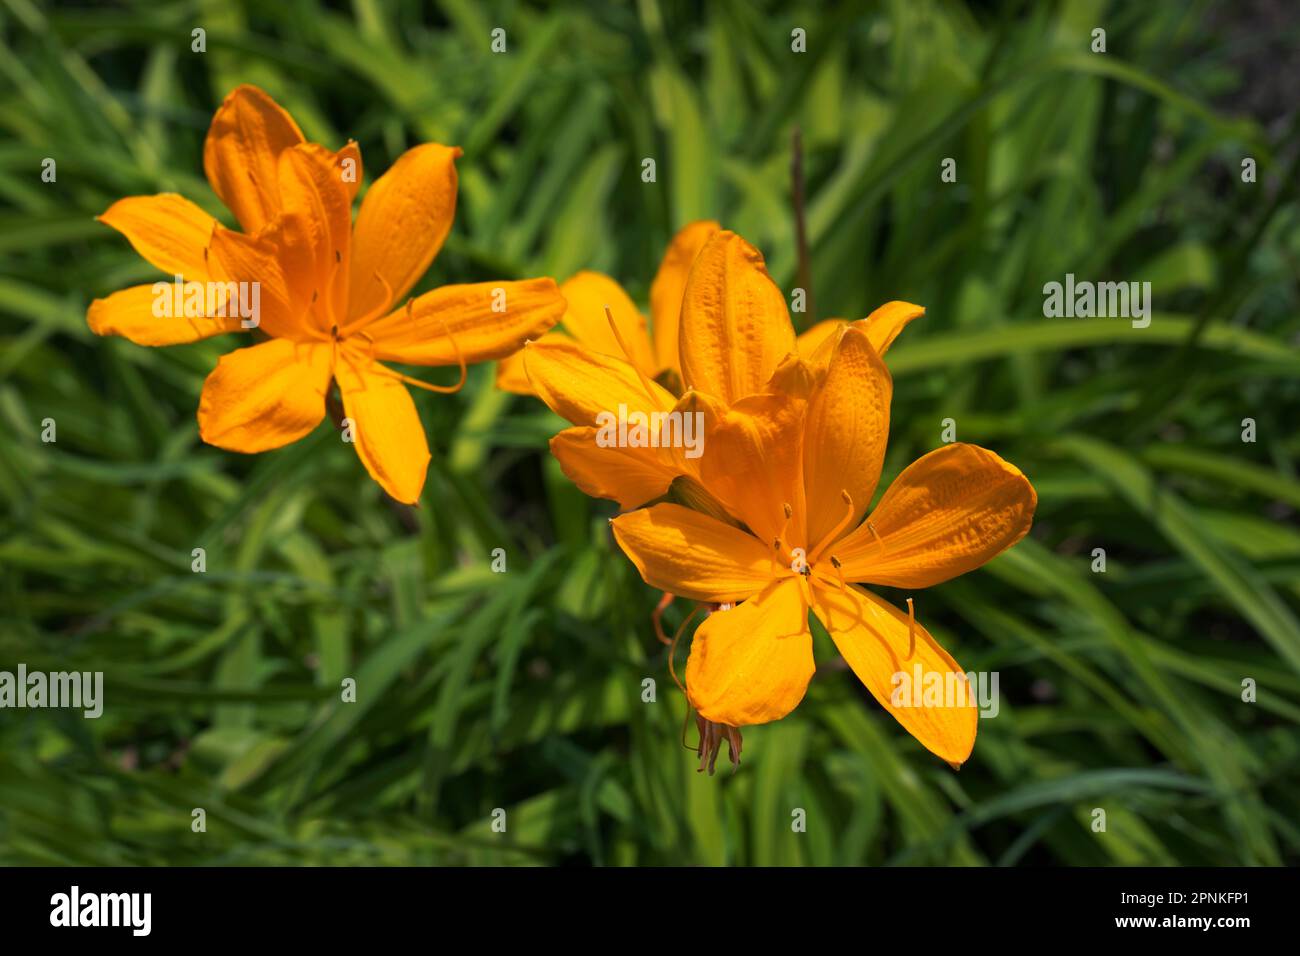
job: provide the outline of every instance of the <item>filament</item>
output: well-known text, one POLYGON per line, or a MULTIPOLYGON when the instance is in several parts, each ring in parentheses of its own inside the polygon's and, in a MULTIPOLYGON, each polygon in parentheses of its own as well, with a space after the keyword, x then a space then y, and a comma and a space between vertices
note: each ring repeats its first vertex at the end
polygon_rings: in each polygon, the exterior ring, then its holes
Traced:
POLYGON ((660 404, 659 400, 656 396, 652 384, 639 365, 633 358, 629 348, 618 328, 610 307, 607 303, 604 308, 607 321, 614 336, 628 363, 632 366, 640 381, 647 396, 656 407, 660 404))
POLYGON ((683 683, 677 676, 675 672, 675 656, 677 645, 686 628, 701 608, 698 603, 677 628, 670 644, 669 661, 669 670, 671 678, 682 693, 687 696, 689 707, 689 696, 683 683))
POLYGON ((825 546, 837 540, 848 525, 852 520, 855 511, 852 498, 846 490, 842 489, 841 498, 845 506, 845 512, 833 528, 823 539, 810 558, 810 563, 814 562, 825 546))
MULTIPOLYGON (((388 308, 393 296, 391 286, 377 270, 372 275, 380 284, 383 290, 383 296, 377 305, 368 312, 348 323, 345 327, 345 334, 348 328, 354 328, 365 325, 377 318, 388 308)), ((408 300, 407 313, 411 315, 411 304, 414 300, 408 300)))
POLYGON ((698 753, 699 745, 693 747, 687 743, 686 736, 693 708, 688 700, 681 732, 681 743, 685 749, 698 753))
POLYGON ((361 332, 356 333, 357 337, 361 338, 367 342, 368 349, 367 352, 367 356, 370 360, 374 361, 374 341, 372 336, 362 330, 361 332))
POLYGON ((813 606, 813 597, 807 576, 800 575, 797 579, 800 594, 801 614, 795 633, 800 633, 808 629, 807 618, 809 609, 813 606))
MULTIPOLYGON (((339 350, 336 343, 334 347, 334 354, 332 357, 332 368, 339 355, 355 377, 359 385, 358 391, 366 391, 365 378, 348 353, 348 350, 339 350)), ((401 376, 382 366, 375 366, 379 369, 386 373, 400 378, 401 376)))
POLYGON ((662 616, 664 612, 674 599, 674 595, 668 592, 664 592, 652 615, 652 622, 657 639, 664 645, 670 645, 671 641, 664 633, 662 625, 662 616))
MULTIPOLYGON (((443 327, 443 333, 450 342, 455 353, 457 364, 459 368, 459 380, 454 386, 436 386, 385 368, 384 370, 407 384, 433 392, 443 394, 452 394, 461 390, 467 381, 467 367, 466 362, 454 336, 451 332, 445 316, 439 313, 439 317, 443 327)), ((408 300, 406 311, 408 315, 412 315, 412 306, 413 300, 408 300)))

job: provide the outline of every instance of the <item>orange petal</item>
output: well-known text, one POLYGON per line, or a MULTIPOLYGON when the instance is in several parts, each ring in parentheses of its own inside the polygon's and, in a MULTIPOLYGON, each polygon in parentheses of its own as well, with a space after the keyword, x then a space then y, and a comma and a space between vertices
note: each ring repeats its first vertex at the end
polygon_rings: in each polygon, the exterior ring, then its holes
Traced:
POLYGON ((739 601, 761 590, 774 578, 769 550, 752 535, 715 519, 675 504, 658 504, 618 516, 611 521, 615 538, 624 552, 637 567, 646 583, 652 587, 694 600, 718 603, 739 601))
POLYGON ((693 706, 708 720, 739 727, 779 720, 792 711, 803 698, 815 670, 811 636, 799 586, 792 578, 771 583, 764 591, 732 609, 711 612, 694 635, 686 670, 687 693, 693 706))
POLYGON ((120 335, 138 345, 161 346, 193 342, 223 333, 242 330, 240 317, 188 317, 177 315, 174 305, 168 305, 168 312, 156 313, 155 306, 164 296, 170 302, 174 293, 173 282, 166 281, 148 285, 139 285, 112 294, 104 299, 95 299, 87 311, 87 323, 96 335, 120 335))
POLYGON ((796 352, 791 352, 777 368, 764 391, 773 394, 783 394, 793 398, 809 400, 825 377, 825 366, 817 366, 806 360, 796 352))
POLYGON ((126 236, 135 250, 150 263, 170 276, 179 275, 190 281, 205 281, 210 277, 206 251, 217 221, 192 202, 173 192, 149 196, 127 197, 116 202, 97 219, 126 236))
MULTIPOLYGON (((524 358, 524 350, 521 349, 498 360, 495 384, 498 389, 516 394, 529 395, 536 394, 528 378, 524 358)), ((550 331, 536 340, 541 343, 573 340, 562 332, 550 331)))
POLYGON ((652 378, 656 371, 646 319, 620 285, 607 275, 591 271, 584 271, 576 274, 561 285, 560 291, 568 304, 562 322, 565 330, 578 342, 598 352, 629 360, 652 378), (616 326, 630 354, 626 353, 612 330, 604 310, 608 305, 616 326))
POLYGON ((924 315, 925 307, 902 301, 890 301, 879 307, 864 319, 853 324, 864 328, 876 352, 883 356, 899 334, 911 321, 924 315))
POLYGON ((950 763, 961 764, 969 757, 977 733, 978 713, 973 689, 958 665, 919 623, 912 624, 915 650, 910 657, 909 616, 867 592, 852 587, 844 589, 813 578, 814 612, 825 626, 846 662, 875 698, 928 750, 950 763), (939 698, 924 696, 925 688, 937 686, 946 693, 939 698))
POLYGON ((242 84, 228 95, 214 116, 204 145, 204 170, 215 192, 235 215, 245 232, 254 233, 271 221, 280 210, 277 164, 280 152, 303 141, 303 135, 292 117, 259 88, 242 84))
POLYGON ((849 323, 842 319, 827 319, 816 324, 797 336, 796 343, 798 354, 805 359, 819 358, 823 362, 829 360, 829 350, 833 345, 833 340, 849 323))
POLYGON ((534 394, 533 390, 527 376, 522 351, 518 351, 499 360, 496 368, 495 385, 499 390, 522 395, 530 395, 534 394))
POLYGON ((680 371, 679 346, 679 331, 682 302, 690 269, 707 241, 722 228, 716 221, 693 221, 676 233, 669 244, 650 289, 650 302, 653 325, 653 343, 657 372, 669 369, 680 371))
POLYGON ((286 220, 300 224, 301 228, 290 240, 296 252, 292 259, 282 257, 281 264, 290 285, 295 287, 295 298, 308 300, 312 316, 311 324, 324 333, 346 324, 351 230, 351 199, 334 154, 314 144, 301 144, 281 152, 279 162, 279 184, 282 208, 286 220))
MULTIPOLYGON (((565 430, 551 440, 550 447, 566 475, 590 496, 616 500, 627 510, 664 495, 677 477, 698 478, 700 459, 708 432, 726 411, 714 399, 692 390, 678 399, 667 416, 657 418, 655 412, 639 419, 640 408, 625 409, 627 416, 621 422, 613 409, 597 414, 597 427, 581 426, 565 430)), ((689 487, 693 500, 684 503, 727 521, 732 520, 710 494, 696 483, 689 487)))
POLYGON ((670 453, 665 449, 621 447, 614 445, 602 445, 599 440, 600 429, 585 426, 565 429, 550 440, 550 448, 565 474, 588 496, 616 500, 623 509, 631 509, 663 495, 679 472, 670 453))
POLYGON ((330 348, 324 345, 295 343, 284 339, 274 339, 251 347, 240 349, 223 356, 204 384, 198 414, 200 434, 205 442, 232 451, 255 453, 281 447, 308 435, 324 417, 326 393, 330 382, 330 348))
POLYGON ((354 141, 349 141, 344 147, 333 153, 316 144, 308 144, 311 148, 322 151, 331 157, 331 164, 338 172, 339 178, 347 191, 349 203, 357 197, 363 176, 363 166, 359 145, 354 141))
POLYGON ((468 364, 501 358, 516 352, 528 341, 539 337, 557 322, 565 306, 553 279, 541 278, 508 282, 502 281, 442 286, 419 297, 381 319, 359 329, 373 340, 374 355, 382 359, 429 366, 453 365, 462 359, 468 364))
POLYGON ((828 362, 839 337, 845 328, 854 327, 865 332, 877 353, 883 356, 901 331, 907 324, 926 313, 923 307, 903 301, 892 301, 882 305, 865 318, 851 323, 837 319, 827 320, 816 325, 800 336, 798 341, 800 353, 814 364, 823 366, 828 362))
POLYGON ((649 382, 648 388, 631 364, 622 359, 595 352, 572 340, 551 340, 528 343, 523 353, 528 376, 537 395, 557 414, 576 425, 599 425, 598 416, 605 412, 617 415, 620 404, 626 405, 629 412, 636 411, 647 413, 672 410, 676 400, 672 394, 654 382, 649 382))
POLYGON ((407 150, 390 169, 370 186, 364 197, 355 226, 348 315, 353 321, 386 309, 403 300, 412 286, 420 279, 443 244, 454 219, 458 183, 454 160, 462 154, 459 148, 430 143, 407 150))
POLYGON ((814 548, 836 527, 853 529, 865 514, 880 476, 888 435, 892 381, 887 369, 863 331, 850 327, 841 334, 824 381, 809 403, 804 444, 804 477, 808 514, 808 539, 814 548), (843 523, 849 509, 841 495, 847 490, 853 507, 849 522, 843 523))
POLYGON ((406 387, 387 369, 375 362, 369 362, 356 348, 340 355, 335 373, 343 399, 345 417, 351 421, 356 450, 371 477, 396 501, 413 505, 418 503, 425 479, 430 456, 425 434, 413 401, 406 387))
POLYGON ((977 568, 1020 540, 1030 530, 1037 495, 1025 475, 990 451, 974 445, 955 442, 927 454, 906 468, 886 491, 867 522, 829 549, 840 561, 847 579, 910 589, 929 587, 977 568))
POLYGON ((803 431, 806 402, 783 395, 754 395, 733 405, 706 436, 699 470, 704 484, 726 507, 728 512, 745 523, 771 552, 779 535, 784 549, 806 547, 803 478, 803 431), (785 507, 790 506, 793 517, 787 520, 785 507))
POLYGON ((724 230, 714 235, 699 253, 688 279, 682 305, 679 348, 685 384, 733 404, 743 397, 761 392, 775 369, 796 344, 784 297, 768 275, 762 255, 738 235, 724 230))
POLYGON ((305 285, 290 286, 281 259, 289 264, 289 276, 301 276, 304 247, 292 237, 303 235, 310 228, 296 215, 283 215, 255 238, 219 226, 212 239, 210 260, 215 278, 228 282, 244 283, 246 289, 257 292, 256 327, 273 336, 292 339, 311 339, 313 330, 307 323, 309 304, 304 297, 309 294, 305 285), (297 258, 291 258, 295 249, 297 258))

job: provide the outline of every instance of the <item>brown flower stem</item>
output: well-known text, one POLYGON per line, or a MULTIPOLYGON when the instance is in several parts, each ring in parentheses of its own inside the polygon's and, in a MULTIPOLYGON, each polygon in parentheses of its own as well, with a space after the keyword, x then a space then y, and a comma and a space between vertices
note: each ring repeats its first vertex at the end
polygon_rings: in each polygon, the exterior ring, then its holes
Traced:
POLYGON ((812 278, 806 226, 806 204, 804 186, 802 136, 800 127, 795 125, 792 136, 792 161, 791 166, 793 206, 795 222, 797 255, 798 259, 797 273, 799 286, 804 290, 806 311, 802 328, 806 329, 816 322, 816 314, 812 286, 812 278))
POLYGON ((343 428, 344 412, 340 396, 332 383, 326 398, 326 409, 335 427, 341 432, 343 428))

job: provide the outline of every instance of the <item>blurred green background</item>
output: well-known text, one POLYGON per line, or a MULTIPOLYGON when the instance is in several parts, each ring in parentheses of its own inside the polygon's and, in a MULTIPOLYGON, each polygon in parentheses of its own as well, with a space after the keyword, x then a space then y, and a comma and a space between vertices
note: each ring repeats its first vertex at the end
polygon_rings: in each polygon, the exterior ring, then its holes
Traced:
POLYGON ((1297 149, 1297 15, 1288 3, 753 3, 201 2, 57 5, 0 0, 0 669, 103 670, 108 701, 97 722, 66 711, 0 711, 0 862, 11 864, 1274 864, 1300 860, 1300 485, 1297 149), (668 236, 691 218, 715 217, 759 245, 787 292, 797 274, 790 177, 792 129, 803 129, 815 317, 857 317, 896 297, 929 307, 887 356, 896 384, 887 478, 940 442, 941 419, 1024 469, 1041 496, 1033 535, 988 568, 916 596, 919 616, 966 669, 1000 672, 1001 705, 960 774, 930 755, 870 699, 819 634, 819 671, 801 708, 781 723, 747 730, 741 771, 703 777, 679 738, 684 708, 649 622, 656 598, 609 539, 610 503, 588 501, 561 476, 545 445, 561 424, 536 401, 497 393, 487 366, 455 397, 414 393, 435 454, 419 510, 390 505, 328 423, 296 446, 250 458, 201 444, 194 419, 202 380, 232 339, 152 350, 88 333, 87 302, 157 275, 94 216, 121 196, 177 190, 230 222, 201 175, 201 144, 214 107, 239 82, 262 85, 326 146, 359 140, 369 181, 408 146, 431 139, 465 148, 454 232, 421 285, 603 269, 643 301, 668 236), (1082 279, 1152 282, 1154 321, 1043 318, 1041 286, 1070 272, 1082 279), (358 680, 356 704, 338 702, 341 678, 358 680), (490 573, 492 549, 507 549, 509 573, 490 573), (190 573, 192 548, 207 549, 207 574, 190 573), (657 158, 657 183, 641 182, 641 158, 657 158), (489 52, 494 27, 507 30, 507 54, 489 52), (1242 157, 1257 160, 1258 182, 1241 182, 1242 157), (44 418, 57 420, 57 444, 40 441, 44 418), (957 183, 939 181, 946 157, 957 160, 957 183), (207 810, 207 832, 190 831, 194 807, 207 810), (1258 681, 1258 701, 1242 702, 1242 679, 1258 681), (193 28, 206 29, 207 52, 191 52, 193 28), (57 182, 40 181, 44 158, 57 160, 57 182), (807 53, 791 53, 794 28, 806 30, 807 53), (492 832, 493 809, 507 810, 507 833, 492 832), (807 833, 791 832, 793 809, 806 810, 807 833), (1090 51, 1095 27, 1106 29, 1106 53, 1090 51), (642 702, 644 678, 657 680, 657 702, 642 702))

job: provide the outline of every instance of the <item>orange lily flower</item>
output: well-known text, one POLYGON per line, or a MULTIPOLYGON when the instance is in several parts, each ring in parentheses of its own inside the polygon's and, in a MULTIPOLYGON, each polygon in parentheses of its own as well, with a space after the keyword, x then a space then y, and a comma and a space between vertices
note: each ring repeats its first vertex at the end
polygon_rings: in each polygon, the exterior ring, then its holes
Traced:
POLYGON ((218 309, 165 317, 156 314, 160 283, 136 286, 92 302, 86 319, 97 335, 121 335, 138 344, 153 346, 188 342, 246 329, 242 316, 225 314, 237 288, 255 289, 260 311, 253 323, 271 339, 225 355, 205 382, 198 412, 200 435, 206 442, 231 451, 253 453, 281 447, 308 435, 324 418, 330 383, 337 383, 359 456, 370 475, 397 501, 413 504, 419 500, 430 456, 415 405, 403 383, 436 391, 457 390, 429 385, 388 368, 383 361, 429 366, 459 365, 464 383, 466 364, 502 358, 556 323, 565 305, 552 279, 448 285, 403 302, 442 246, 454 219, 459 149, 430 143, 410 149, 367 190, 354 225, 351 210, 360 182, 360 153, 354 142, 335 153, 306 140, 292 117, 259 88, 243 85, 230 93, 214 116, 204 147, 204 172, 217 195, 231 211, 244 231, 229 230, 193 203, 175 194, 123 198, 98 218, 126 236, 141 257, 180 281, 218 287, 218 309))
POLYGON ((603 447, 597 443, 597 416, 624 406, 648 413, 703 412, 706 426, 734 402, 764 391, 777 367, 792 351, 806 356, 810 372, 824 368, 833 339, 850 324, 864 330, 882 355, 905 325, 925 310, 906 302, 891 302, 856 323, 828 319, 796 339, 784 295, 768 275, 761 253, 741 237, 710 222, 696 222, 679 231, 669 248, 650 294, 654 319, 653 359, 643 317, 614 281, 591 273, 579 274, 561 287, 570 306, 563 323, 574 331, 570 338, 553 332, 521 351, 532 391, 575 426, 557 433, 549 445, 566 475, 589 496, 613 499, 627 510, 674 491, 684 502, 707 512, 718 512, 696 460, 684 456, 681 448, 603 447))
MULTIPOLYGON (((719 511, 701 478, 698 458, 689 458, 684 447, 605 446, 599 440, 600 419, 623 408, 645 415, 702 416, 705 428, 734 401, 761 390, 781 361, 795 348, 795 336, 783 295, 767 273, 762 255, 739 235, 704 222, 681 231, 665 259, 675 281, 660 283, 662 312, 671 318, 670 303, 681 295, 676 343, 677 357, 667 384, 684 386, 680 394, 648 376, 629 338, 636 330, 611 307, 605 324, 619 351, 615 354, 551 336, 528 344, 522 354, 533 390, 552 410, 575 425, 553 437, 549 445, 565 474, 590 496, 616 499, 626 510, 675 490, 680 498, 705 511, 719 511), (688 247, 704 233, 709 234, 691 263, 688 247), (730 308, 731 301, 745 302, 746 310, 730 308)), ((599 306, 599 296, 579 300, 591 310, 599 306)))
POLYGON ((614 536, 648 585, 716 607, 695 633, 685 674, 688 699, 701 717, 701 766, 711 769, 724 736, 737 762, 741 727, 781 719, 801 701, 814 669, 808 610, 820 619, 847 663, 870 692, 923 746, 955 766, 965 762, 973 747, 979 717, 963 671, 912 614, 901 611, 857 585, 870 584, 910 589, 930 587, 979 567, 1027 534, 1036 504, 1035 490, 1020 471, 986 449, 967 444, 949 444, 914 461, 886 490, 867 522, 862 521, 879 481, 887 440, 892 381, 867 328, 852 322, 836 329, 824 373, 795 357, 782 366, 771 391, 737 401, 714 423, 703 458, 704 480, 741 527, 669 502, 613 518, 614 536), (967 690, 960 700, 945 699, 942 706, 894 700, 894 674, 913 673, 967 690))

